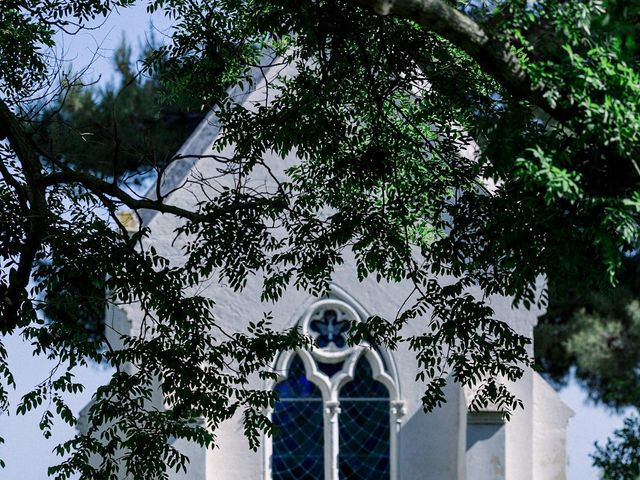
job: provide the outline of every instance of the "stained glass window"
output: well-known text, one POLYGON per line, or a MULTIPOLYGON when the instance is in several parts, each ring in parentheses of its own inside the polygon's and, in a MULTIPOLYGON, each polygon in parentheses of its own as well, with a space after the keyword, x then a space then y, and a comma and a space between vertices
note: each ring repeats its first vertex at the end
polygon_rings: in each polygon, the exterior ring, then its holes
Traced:
POLYGON ((356 366, 353 380, 344 385, 340 391, 339 444, 339 456, 338 461, 340 480, 377 480, 390 478, 390 443, 389 392, 383 384, 373 379, 371 365, 365 357, 361 357, 356 366))
POLYGON ((323 410, 322 395, 317 386, 310 382, 306 377, 304 365, 301 359, 296 355, 291 361, 287 379, 277 384, 275 388, 279 395, 279 401, 275 404, 272 420, 279 430, 273 439, 272 464, 272 480, 320 480, 324 478, 323 410))
POLYGON ((332 344, 339 349, 344 348, 347 343, 345 335, 349 328, 349 321, 345 320, 339 320, 339 315, 337 310, 333 309, 328 309, 317 313, 321 315, 319 319, 310 321, 310 329, 317 334, 316 343, 319 348, 324 348, 328 347, 332 344))
POLYGON ((317 362, 318 369, 330 378, 334 376, 334 375, 342 370, 345 362, 329 363, 321 362, 317 362))

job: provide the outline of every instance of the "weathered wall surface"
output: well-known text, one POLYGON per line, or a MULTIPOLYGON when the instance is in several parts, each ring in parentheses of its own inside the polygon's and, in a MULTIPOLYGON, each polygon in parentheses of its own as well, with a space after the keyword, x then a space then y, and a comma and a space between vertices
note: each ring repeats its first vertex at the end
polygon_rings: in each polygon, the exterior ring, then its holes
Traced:
POLYGON ((533 393, 534 403, 532 411, 534 428, 532 441, 533 445, 533 480, 566 480, 566 464, 567 460, 566 447, 566 432, 568 421, 575 413, 562 402, 556 393, 538 373, 533 373, 533 393))

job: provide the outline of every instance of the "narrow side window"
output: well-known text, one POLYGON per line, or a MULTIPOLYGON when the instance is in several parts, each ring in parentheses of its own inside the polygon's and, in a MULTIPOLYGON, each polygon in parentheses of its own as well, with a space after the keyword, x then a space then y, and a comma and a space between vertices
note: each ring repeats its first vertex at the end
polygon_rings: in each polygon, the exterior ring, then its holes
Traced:
POLYGON ((272 480, 289 480, 293 479, 308 480, 316 480, 324 478, 323 405, 321 393, 317 386, 308 380, 302 360, 296 355, 291 360, 286 380, 277 384, 275 388, 279 395, 280 400, 276 402, 272 416, 272 421, 278 429, 273 439, 272 460, 272 480))
POLYGON ((339 444, 339 479, 344 480, 378 480, 390 478, 390 413, 389 392, 383 384, 373 379, 371 365, 363 355, 356 365, 353 380, 345 384, 340 391, 339 444))

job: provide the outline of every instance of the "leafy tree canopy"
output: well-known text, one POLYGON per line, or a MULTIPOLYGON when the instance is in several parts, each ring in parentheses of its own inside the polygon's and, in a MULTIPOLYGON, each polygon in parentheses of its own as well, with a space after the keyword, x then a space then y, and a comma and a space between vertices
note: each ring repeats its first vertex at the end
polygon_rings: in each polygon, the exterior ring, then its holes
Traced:
MULTIPOLYGON (((215 112, 223 128, 213 158, 236 185, 190 210, 171 203, 171 196, 139 197, 128 188, 135 180, 137 152, 152 152, 147 161, 161 181, 165 166, 183 159, 157 150, 152 134, 139 145, 112 119, 109 138, 100 127, 65 125, 65 111, 74 105, 56 99, 82 99, 88 114, 98 103, 76 91, 74 78, 58 83, 53 48, 58 31, 77 32, 96 19, 135 3, 129 0, 6 1, 0 10, 0 243, 0 333, 21 332, 39 354, 59 359, 67 368, 36 387, 17 408, 24 412, 49 401, 65 421, 75 421, 59 394, 83 388, 73 381, 72 369, 91 360, 111 363, 118 369, 111 382, 97 392, 89 414, 90 428, 58 449, 69 457, 50 471, 55 477, 114 478, 120 465, 135 478, 162 478, 166 467, 181 469, 187 460, 166 442, 172 436, 212 446, 216 425, 241 410, 251 446, 270 425, 261 411, 275 400, 271 393, 246 389, 248 378, 257 372, 269 379, 268 364, 277 351, 305 344, 298 332, 272 332, 268 317, 254 321, 249 332, 220 332, 210 299, 193 294, 193 287, 213 273, 238 290, 252 271, 264 274, 264 300, 275 300, 287 284, 321 293, 347 248, 355 253, 359 275, 414 282, 416 297, 397 318, 372 318, 354 334, 388 346, 407 341, 419 360, 427 410, 441 403, 446 378, 477 387, 476 407, 494 401, 508 411, 521 404, 500 381, 518 379, 527 360, 526 340, 494 317, 489 304, 468 294, 468 287, 478 284, 484 295, 510 295, 524 307, 547 300, 537 289, 544 274, 552 292, 616 282, 628 258, 638 252, 640 203, 638 154, 640 89, 635 30, 628 26, 637 9, 619 1, 472 2, 436 0, 274 0, 148 1, 148 11, 163 11, 174 23, 169 39, 148 55, 143 71, 161 87, 164 107, 148 105, 150 113, 177 103, 215 112), (174 264, 146 244, 147 227, 130 236, 115 214, 121 208, 152 210, 183 219, 176 237, 195 239, 184 248, 185 264, 174 264), (113 349, 85 322, 104 301, 108 303, 137 302, 148 316, 145 337, 123 337, 124 349, 113 349), (251 171, 262 167, 265 151, 284 156, 294 150, 301 159, 275 191, 257 191, 245 182, 251 171), (262 77, 268 80, 271 102, 242 106, 230 89, 248 90, 262 77), (158 384, 171 407, 161 412, 144 408, 158 384), (424 316, 425 332, 408 338, 401 327, 414 316, 424 316), (85 150, 74 148, 88 133, 93 137, 85 150), (93 285, 79 298, 73 285, 93 285), (92 453, 102 460, 95 466, 87 461, 92 453), (73 315, 59 314, 73 302, 73 315)), ((12 382, 4 349, 0 348, 0 407, 7 408, 6 389, 12 382)), ((123 112, 133 112, 145 94, 130 94, 117 93, 123 112)), ((45 413, 41 427, 47 432, 52 414, 45 413)))
POLYGON ((616 431, 613 437, 609 439, 604 447, 597 447, 597 452, 593 455, 594 465, 601 468, 603 472, 603 480, 637 480, 640 476, 640 422, 637 416, 625 419, 624 425, 621 429, 616 431))
MULTIPOLYGON (((133 182, 144 180, 144 174, 167 166, 172 157, 204 116, 201 104, 190 104, 178 101, 160 101, 163 94, 158 71, 152 76, 143 75, 132 61, 132 48, 123 40, 115 51, 113 61, 117 76, 116 82, 103 86, 70 80, 74 76, 69 72, 64 73, 66 82, 56 98, 43 104, 36 121, 25 125, 33 129, 34 142, 58 154, 58 161, 72 168, 90 172, 102 178, 107 178, 128 176, 127 180, 133 182)), ((151 30, 150 43, 144 46, 143 58, 151 55, 158 46, 151 30)))
POLYGON ((640 308, 639 259, 637 253, 624 259, 618 286, 585 291, 580 284, 572 285, 562 292, 549 292, 552 301, 549 309, 536 330, 535 344, 536 360, 547 374, 558 384, 564 384, 573 368, 576 377, 588 391, 592 400, 615 409, 620 409, 629 406, 640 407, 640 380, 637 367, 640 363, 638 347, 640 340, 640 308))

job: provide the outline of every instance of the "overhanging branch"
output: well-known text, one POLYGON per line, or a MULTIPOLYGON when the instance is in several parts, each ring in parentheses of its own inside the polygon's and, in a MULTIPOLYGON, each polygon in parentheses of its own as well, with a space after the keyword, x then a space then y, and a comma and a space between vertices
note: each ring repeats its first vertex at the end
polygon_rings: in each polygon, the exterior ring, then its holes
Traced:
POLYGON ((145 209, 174 215, 192 221, 209 223, 216 220, 215 215, 222 215, 232 213, 236 211, 251 209, 267 205, 275 201, 269 198, 255 198, 249 201, 239 202, 217 207, 214 213, 208 214, 203 214, 172 205, 166 204, 161 201, 134 197, 112 183, 101 180, 94 176, 76 171, 64 171, 50 174, 42 178, 41 184, 46 187, 61 184, 77 184, 81 185, 93 193, 106 195, 118 200, 132 210, 140 210, 145 209))
POLYGON ((531 102, 558 121, 566 121, 575 115, 575 110, 550 104, 544 96, 544 85, 535 84, 523 68, 508 43, 498 38, 468 16, 440 0, 352 0, 353 2, 369 8, 381 15, 391 15, 412 20, 428 31, 438 34, 465 52, 474 59, 483 71, 490 75, 514 97, 531 102))
POLYGON ((27 209, 24 213, 27 223, 27 231, 21 250, 17 266, 11 269, 8 276, 9 281, 2 300, 2 309, 3 315, 0 319, 0 332, 4 333, 12 331, 15 326, 29 323, 29 319, 20 318, 21 310, 28 296, 27 290, 30 279, 33 264, 42 245, 42 240, 46 232, 48 211, 44 189, 38 184, 41 177, 41 167, 36 153, 18 120, 8 107, 4 101, 0 100, 0 140, 8 140, 22 168, 25 180, 24 185, 19 183, 5 167, 3 175, 11 177, 4 180, 9 184, 13 184, 19 196, 22 195, 23 201, 22 208, 27 209))

